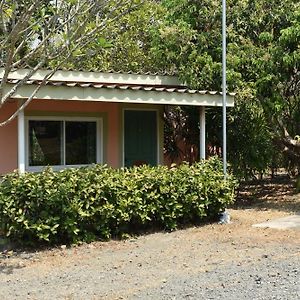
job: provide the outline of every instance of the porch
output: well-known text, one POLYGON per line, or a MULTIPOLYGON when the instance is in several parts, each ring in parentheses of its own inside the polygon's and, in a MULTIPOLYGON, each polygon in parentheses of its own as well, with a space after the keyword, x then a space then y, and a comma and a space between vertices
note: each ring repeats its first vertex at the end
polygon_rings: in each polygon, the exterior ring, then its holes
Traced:
MULTIPOLYGON (((70 71, 58 71, 47 82, 41 83, 49 70, 40 70, 34 74, 26 84, 19 87, 1 114, 4 118, 14 111, 39 87, 33 99, 24 110, 20 111, 16 120, 11 124, 0 129, 0 138, 4 140, 9 136, 12 141, 11 145, 1 150, 0 161, 0 174, 17 169, 21 172, 39 170, 45 165, 51 165, 58 169, 71 166, 87 165, 91 163, 102 163, 117 167, 127 166, 144 163, 154 164, 163 164, 163 123, 162 114, 164 105, 191 105, 199 108, 200 135, 199 139, 200 157, 205 160, 205 108, 211 106, 222 107, 222 96, 220 92, 192 90, 181 84, 177 78, 172 76, 133 74, 105 73, 70 71)), ((28 70, 13 71, 5 88, 5 92, 9 91, 13 86, 27 74, 28 70)), ((234 106, 234 94, 227 94, 227 106, 234 106)))

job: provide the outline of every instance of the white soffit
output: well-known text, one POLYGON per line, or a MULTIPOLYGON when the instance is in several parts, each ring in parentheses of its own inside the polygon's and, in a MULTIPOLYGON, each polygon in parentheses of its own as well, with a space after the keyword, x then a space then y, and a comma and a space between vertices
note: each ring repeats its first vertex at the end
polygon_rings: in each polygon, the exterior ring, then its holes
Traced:
MULTIPOLYGON (((153 104, 178 105, 211 106, 222 106, 222 97, 221 93, 204 91, 180 92, 180 90, 172 90, 164 88, 154 88, 142 87, 138 88, 134 87, 122 88, 118 87, 114 88, 103 87, 99 88, 88 85, 84 87, 82 86, 46 85, 41 87, 33 99, 62 100, 85 101, 114 102, 122 103, 153 104)), ((37 87, 37 84, 29 84, 19 87, 12 98, 15 99, 27 99, 37 87)), ((227 94, 227 106, 230 107, 234 106, 234 94, 227 94)), ((4 89, 5 95, 13 86, 13 84, 7 84, 4 89)))

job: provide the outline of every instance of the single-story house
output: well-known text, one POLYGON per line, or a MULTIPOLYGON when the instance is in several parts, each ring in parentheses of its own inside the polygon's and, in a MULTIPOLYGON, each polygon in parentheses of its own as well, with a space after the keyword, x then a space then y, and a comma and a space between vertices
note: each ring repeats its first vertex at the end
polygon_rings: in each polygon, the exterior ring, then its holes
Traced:
MULTIPOLYGON (((205 107, 212 106, 222 107, 222 94, 217 92, 194 90, 189 89, 174 76, 146 74, 89 72, 81 71, 59 70, 42 85, 28 106, 10 123, 0 128, 0 175, 17 169, 21 172, 42 170, 43 166, 50 165, 55 169, 59 169, 70 166, 82 166, 96 163, 107 164, 114 167, 128 166, 145 163, 155 165, 164 163, 163 154, 163 105, 191 105, 199 107, 200 131, 199 141, 201 158, 205 158, 205 107)), ((24 84, 20 86, 0 110, 0 121, 5 120, 22 104, 40 84, 49 70, 39 70, 24 84)), ((9 73, 9 78, 4 88, 4 95, 28 73, 28 69, 19 69, 9 73)), ((227 106, 234 106, 234 94, 227 94, 227 106)), ((0 69, 0 79, 3 75, 3 69, 0 69)))

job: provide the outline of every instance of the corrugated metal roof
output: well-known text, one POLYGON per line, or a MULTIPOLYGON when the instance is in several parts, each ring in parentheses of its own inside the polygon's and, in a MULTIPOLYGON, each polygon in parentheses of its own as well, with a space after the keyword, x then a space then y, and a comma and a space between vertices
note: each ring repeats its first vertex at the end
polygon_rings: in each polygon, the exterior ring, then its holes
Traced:
MULTIPOLYGON (((113 84, 105 83, 83 82, 56 81, 50 81, 45 82, 44 85, 55 86, 60 86, 75 87, 88 88, 103 89, 101 88, 110 89, 114 89, 140 91, 153 91, 157 92, 180 93, 191 94, 208 95, 206 94, 212 95, 223 94, 220 92, 216 91, 200 90, 190 89, 185 86, 149 85, 140 85, 134 84, 130 85, 126 84, 113 84)), ((32 85, 36 85, 41 84, 41 81, 34 80, 30 80, 25 84, 32 85)), ((16 84, 19 80, 9 79, 8 83, 16 84)), ((227 93, 231 96, 235 96, 235 93, 227 93)))
MULTIPOLYGON (((57 70, 59 71, 74 72, 95 72, 99 73, 120 74, 139 75, 160 76, 176 76, 177 74, 176 70, 170 71, 171 70, 165 71, 156 71, 158 72, 150 71, 129 71, 118 69, 119 70, 109 69, 96 69, 93 67, 89 68, 85 68, 65 67, 61 67, 57 70)), ((32 67, 27 65, 22 65, 21 69, 25 68, 30 69, 32 69, 32 67)), ((5 68, 5 65, 0 63, 0 68, 5 68)), ((39 70, 51 70, 48 68, 42 68, 39 70)))
MULTIPOLYGON (((177 72, 173 71, 174 72, 168 71, 157 71, 159 72, 145 71, 147 72, 139 71, 135 72, 133 71, 115 70, 112 69, 108 70, 97 70, 96 72, 110 73, 119 74, 124 74, 141 75, 160 76, 172 76, 177 75, 177 72)), ((95 70, 91 68, 92 69, 84 69, 66 68, 62 68, 58 70, 67 71, 71 71, 90 72, 95 72, 95 70)))

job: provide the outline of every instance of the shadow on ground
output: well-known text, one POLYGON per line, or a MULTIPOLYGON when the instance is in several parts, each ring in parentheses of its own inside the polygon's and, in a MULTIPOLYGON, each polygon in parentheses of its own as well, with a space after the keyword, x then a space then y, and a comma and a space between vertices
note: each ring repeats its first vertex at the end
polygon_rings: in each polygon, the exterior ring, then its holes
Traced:
POLYGON ((271 180, 270 178, 258 181, 246 182, 241 184, 237 192, 236 201, 232 208, 238 209, 249 208, 253 208, 259 210, 266 210, 271 209, 288 212, 295 213, 300 211, 300 193, 296 193, 295 185, 295 181, 287 176, 279 176, 271 180))
POLYGON ((24 265, 23 265, 18 262, 14 263, 8 262, 10 263, 5 262, 4 259, 0 258, 0 273, 7 274, 7 275, 12 274, 16 269, 20 269, 24 267, 24 265))

